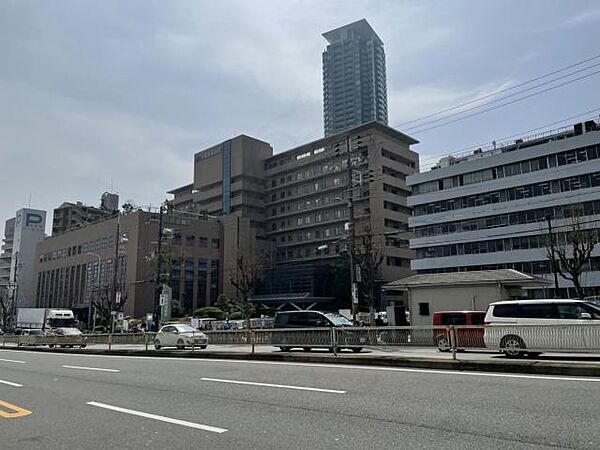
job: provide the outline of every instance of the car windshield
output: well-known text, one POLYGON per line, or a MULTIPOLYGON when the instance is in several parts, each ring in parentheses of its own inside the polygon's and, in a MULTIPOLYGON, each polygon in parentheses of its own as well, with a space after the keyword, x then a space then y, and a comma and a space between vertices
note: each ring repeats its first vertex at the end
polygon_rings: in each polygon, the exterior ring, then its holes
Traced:
POLYGON ((597 304, 586 302, 584 304, 594 319, 596 319, 600 318, 600 308, 597 304))
POLYGON ((176 325, 175 327, 179 332, 190 333, 195 332, 196 330, 196 329, 188 325, 176 325))
POLYGON ((328 313, 324 315, 333 322, 332 323, 336 326, 351 326, 352 322, 350 321, 345 317, 339 314, 333 313, 328 313))

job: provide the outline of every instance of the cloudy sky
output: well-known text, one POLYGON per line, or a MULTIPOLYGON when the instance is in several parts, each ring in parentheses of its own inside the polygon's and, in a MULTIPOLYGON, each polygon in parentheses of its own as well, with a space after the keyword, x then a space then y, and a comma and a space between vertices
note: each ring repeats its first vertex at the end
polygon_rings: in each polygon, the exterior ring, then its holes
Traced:
MULTIPOLYGON (((422 141, 416 146, 425 164, 437 156, 487 142, 600 108, 600 73, 494 111, 431 130, 410 129, 405 122, 506 88, 600 54, 600 4, 596 1, 524 1, 274 0, 156 1, 144 0, 50 1, 0 0, 0 219, 6 219, 31 201, 31 207, 51 210, 65 200, 96 204, 101 193, 113 186, 123 200, 131 199, 140 205, 156 204, 166 197, 165 191, 191 181, 193 152, 243 133, 268 141, 279 152, 323 136, 321 54, 326 44, 320 33, 365 17, 383 40, 386 48, 390 123, 422 141)), ((585 75, 600 69, 598 65, 577 75, 585 75)), ((600 63, 597 58, 586 65, 600 63)))

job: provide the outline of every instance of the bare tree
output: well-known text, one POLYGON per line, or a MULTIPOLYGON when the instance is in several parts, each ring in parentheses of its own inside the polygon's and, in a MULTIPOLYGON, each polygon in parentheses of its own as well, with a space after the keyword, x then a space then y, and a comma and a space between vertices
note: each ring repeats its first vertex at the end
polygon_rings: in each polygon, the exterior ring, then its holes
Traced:
POLYGON ((377 281, 379 277, 379 270, 384 258, 381 254, 377 246, 376 237, 373 233, 370 227, 367 227, 364 232, 360 237, 360 242, 355 246, 355 250, 353 255, 354 261, 360 272, 360 283, 369 309, 370 317, 373 318, 374 314, 374 305, 377 292, 377 281))
POLYGON ((560 235, 561 239, 557 239, 555 233, 550 235, 546 246, 547 250, 547 256, 552 264, 557 258, 556 269, 561 277, 572 282, 578 298, 585 298, 585 291, 581 283, 581 277, 586 267, 590 262, 592 253, 596 246, 600 240, 600 230, 596 228, 589 228, 585 227, 581 220, 581 215, 574 215, 568 230, 560 235))
POLYGON ((120 298, 120 302, 117 302, 116 295, 112 295, 112 289, 108 286, 104 286, 100 291, 97 299, 92 301, 92 305, 95 309, 96 313, 101 317, 105 325, 111 322, 111 311, 118 311, 122 309, 127 299, 127 294, 123 293, 120 298))
POLYGON ((259 283, 264 266, 259 259, 254 256, 244 255, 238 255, 236 262, 235 272, 230 275, 230 283, 236 290, 237 295, 233 300, 235 305, 242 314, 242 317, 249 320, 254 311, 254 306, 251 301, 250 298, 259 283))
POLYGON ((12 319, 11 309, 12 303, 9 297, 7 289, 0 289, 0 323, 4 330, 12 319))

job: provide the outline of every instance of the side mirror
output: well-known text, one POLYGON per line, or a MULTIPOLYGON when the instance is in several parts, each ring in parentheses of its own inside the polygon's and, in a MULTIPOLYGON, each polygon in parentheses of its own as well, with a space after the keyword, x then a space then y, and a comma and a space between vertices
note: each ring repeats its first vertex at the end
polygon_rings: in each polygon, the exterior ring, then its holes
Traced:
POLYGON ((587 320, 591 320, 592 318, 591 314, 587 312, 582 312, 580 315, 580 319, 587 320))

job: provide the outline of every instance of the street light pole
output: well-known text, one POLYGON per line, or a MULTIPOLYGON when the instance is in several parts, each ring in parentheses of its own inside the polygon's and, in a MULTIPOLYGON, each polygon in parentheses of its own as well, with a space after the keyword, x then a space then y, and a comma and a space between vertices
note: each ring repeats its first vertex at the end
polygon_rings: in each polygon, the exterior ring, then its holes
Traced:
POLYGON ((154 302, 153 321, 153 327, 155 332, 157 332, 159 328, 160 322, 160 289, 161 283, 162 261, 162 244, 163 226, 163 222, 164 206, 161 205, 159 211, 158 241, 157 242, 157 263, 156 282, 154 302))

